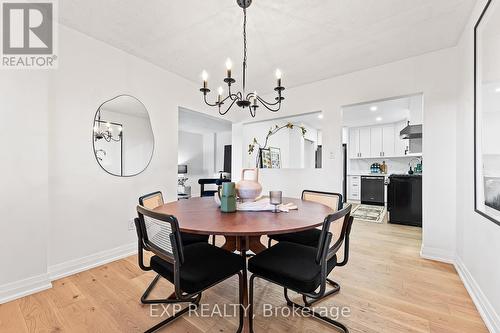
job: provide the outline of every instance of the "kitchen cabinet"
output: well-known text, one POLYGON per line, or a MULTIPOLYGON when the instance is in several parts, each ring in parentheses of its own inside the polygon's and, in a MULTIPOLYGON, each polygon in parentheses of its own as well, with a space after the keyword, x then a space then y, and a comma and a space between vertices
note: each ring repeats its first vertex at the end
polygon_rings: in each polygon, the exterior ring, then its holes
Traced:
POLYGON ((349 137, 348 146, 349 156, 351 159, 360 157, 359 156, 359 128, 350 128, 349 131, 349 137))
POLYGON ((359 176, 348 176, 348 192, 347 196, 349 201, 360 201, 361 191, 361 177, 359 176))
POLYGON ((366 158, 371 156, 371 152, 370 141, 371 132, 369 127, 363 127, 359 129, 359 148, 360 158, 366 158))
POLYGON ((383 132, 382 127, 372 127, 370 131, 371 135, 370 136, 370 140, 371 152, 370 157, 380 157, 382 156, 383 148, 383 132))
POLYGON ((370 148, 370 127, 363 127, 359 128, 349 128, 349 154, 350 158, 369 158, 371 149, 370 148))
POLYGON ((393 124, 385 125, 384 126, 374 127, 371 128, 371 157, 393 157, 395 154, 395 128, 393 124))
POLYGON ((393 124, 389 124, 382 127, 382 138, 383 146, 382 155, 383 157, 388 156, 395 156, 395 127, 393 124))
POLYGON ((348 148, 349 152, 349 158, 366 158, 370 157, 370 127, 360 127, 358 128, 349 128, 349 144, 348 148))
POLYGON ((387 124, 379 126, 373 126, 354 128, 349 128, 349 138, 348 143, 349 157, 352 159, 367 158, 394 157, 398 157, 405 156, 408 149, 409 140, 400 139, 399 133, 406 125, 406 121, 393 124, 387 124))

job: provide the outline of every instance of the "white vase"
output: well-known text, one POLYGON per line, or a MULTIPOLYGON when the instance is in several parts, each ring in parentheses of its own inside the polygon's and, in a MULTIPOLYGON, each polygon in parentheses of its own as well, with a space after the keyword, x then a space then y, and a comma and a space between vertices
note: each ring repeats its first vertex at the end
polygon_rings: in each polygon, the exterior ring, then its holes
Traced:
POLYGON ((253 201, 258 197, 259 197, 262 191, 262 187, 258 180, 259 176, 259 169, 256 168, 252 169, 243 169, 241 175, 241 179, 236 185, 236 189, 238 197, 244 202, 253 201), (253 177, 247 177, 245 176, 253 172, 253 177))

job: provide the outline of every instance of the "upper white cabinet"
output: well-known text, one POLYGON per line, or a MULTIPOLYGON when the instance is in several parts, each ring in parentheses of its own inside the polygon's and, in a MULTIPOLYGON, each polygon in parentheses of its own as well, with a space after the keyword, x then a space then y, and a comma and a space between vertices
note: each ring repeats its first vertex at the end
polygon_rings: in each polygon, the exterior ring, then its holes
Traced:
POLYGON ((370 136, 371 142, 370 146, 371 148, 371 152, 370 157, 380 157, 382 156, 383 148, 383 132, 382 127, 372 127, 370 130, 371 134, 370 136))
POLYGON ((366 127, 363 127, 359 129, 359 148, 360 158, 363 158, 370 157, 371 153, 371 149, 370 145, 371 135, 370 128, 366 127))
POLYGON ((406 122, 400 122, 402 123, 391 124, 387 124, 379 126, 352 128, 349 129, 349 145, 350 153, 349 155, 351 159, 359 158, 398 157, 399 156, 404 156, 407 151, 408 140, 402 140, 399 135, 400 131, 406 126, 406 122))
POLYGON ((350 158, 365 158, 370 157, 371 148, 370 145, 371 140, 370 136, 371 136, 369 127, 363 127, 359 128, 349 128, 349 144, 348 149, 350 158))
POLYGON ((350 128, 349 131, 348 149, 350 158, 358 158, 359 156, 359 128, 350 128))
POLYGON ((383 125, 385 126, 372 127, 370 128, 371 134, 370 139, 371 137, 371 157, 387 157, 394 156, 395 152, 395 128, 394 124, 383 125))
POLYGON ((394 156, 395 154, 395 128, 394 124, 388 124, 390 125, 383 126, 382 129, 382 139, 383 145, 382 156, 394 156))

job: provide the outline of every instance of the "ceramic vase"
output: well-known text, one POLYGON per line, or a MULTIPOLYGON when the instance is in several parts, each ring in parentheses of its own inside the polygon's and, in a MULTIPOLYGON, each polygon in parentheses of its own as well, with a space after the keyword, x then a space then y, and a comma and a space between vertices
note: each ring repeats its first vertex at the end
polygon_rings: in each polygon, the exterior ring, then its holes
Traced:
POLYGON ((238 197, 244 202, 253 201, 258 197, 259 197, 262 191, 262 187, 258 180, 259 176, 259 169, 255 168, 249 169, 243 169, 241 175, 241 179, 236 185, 236 189, 238 197))

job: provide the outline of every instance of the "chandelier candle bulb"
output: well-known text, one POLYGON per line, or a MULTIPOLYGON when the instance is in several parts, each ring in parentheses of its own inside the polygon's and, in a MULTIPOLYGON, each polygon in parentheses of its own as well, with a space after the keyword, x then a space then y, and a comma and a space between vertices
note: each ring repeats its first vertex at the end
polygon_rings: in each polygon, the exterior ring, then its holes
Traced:
POLYGON ((226 61, 227 74, 227 78, 231 78, 232 62, 229 58, 226 61))
POLYGON ((281 82, 282 74, 280 70, 278 68, 276 71, 277 85, 277 87, 281 87, 281 82))
POLYGON ((206 89, 207 87, 208 73, 204 70, 202 73, 203 84, 203 88, 206 89))

